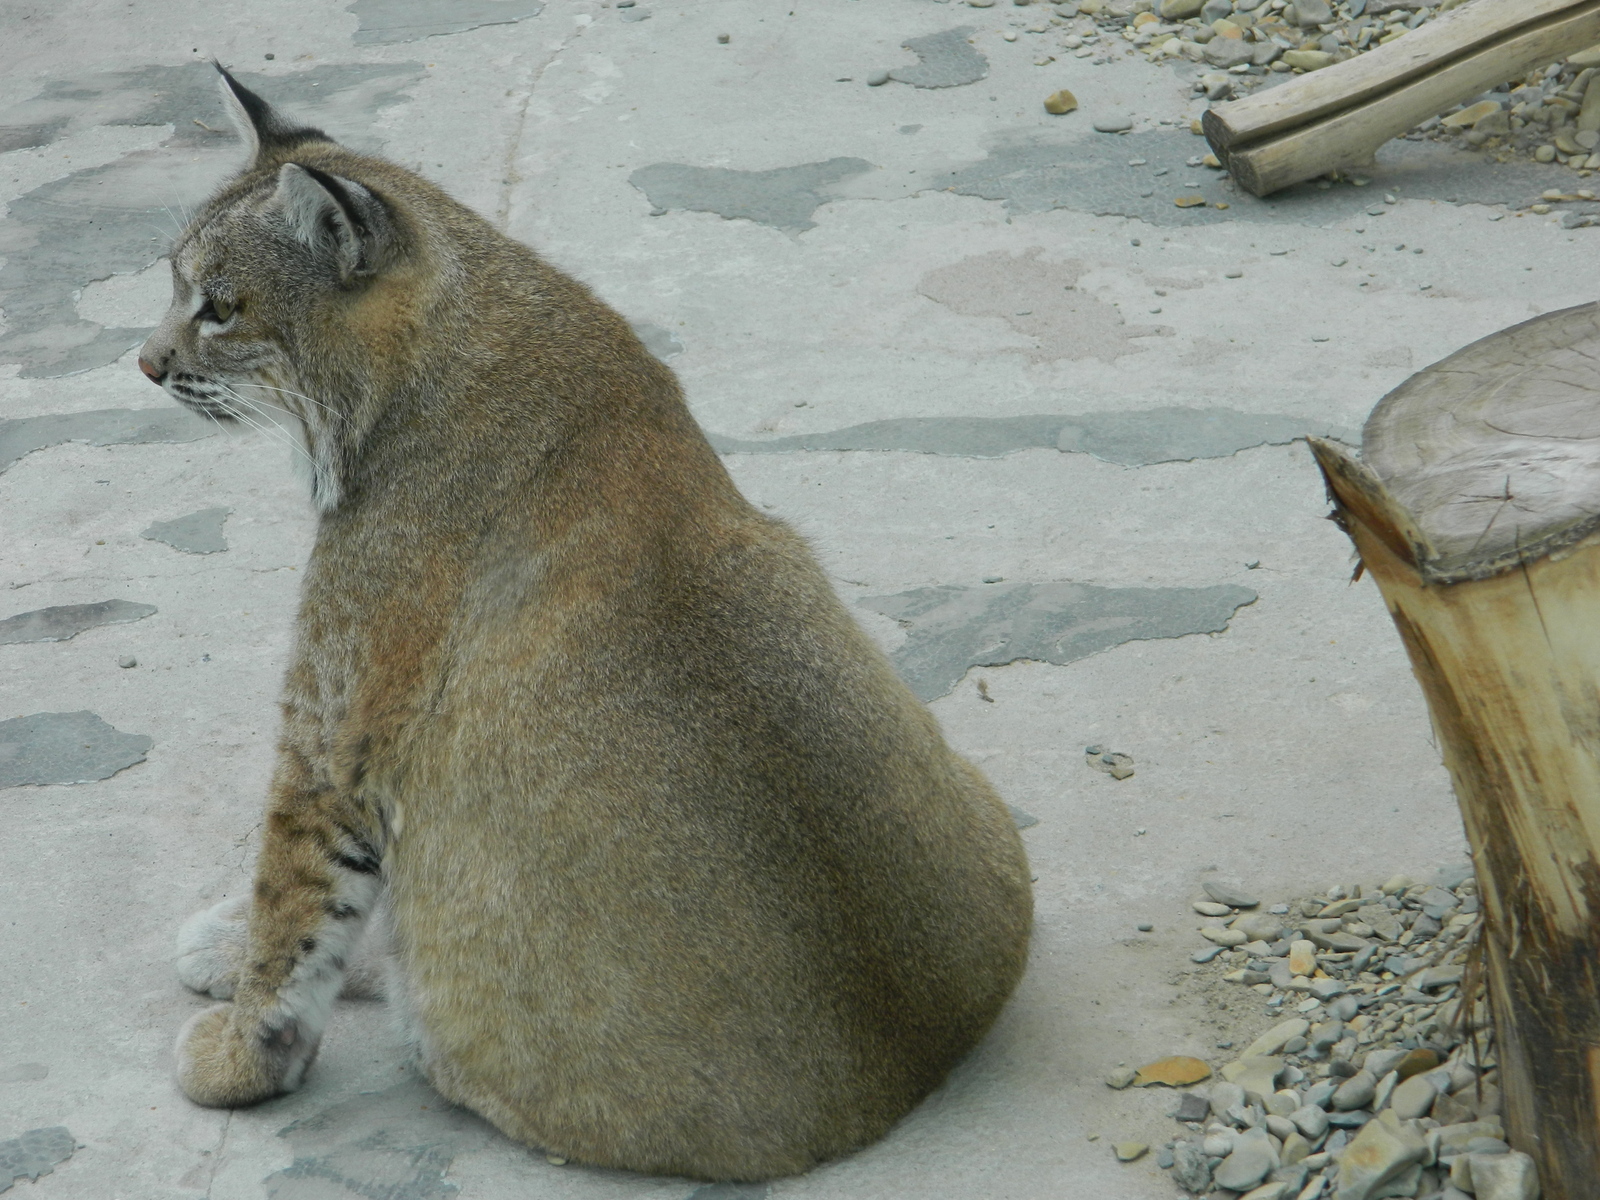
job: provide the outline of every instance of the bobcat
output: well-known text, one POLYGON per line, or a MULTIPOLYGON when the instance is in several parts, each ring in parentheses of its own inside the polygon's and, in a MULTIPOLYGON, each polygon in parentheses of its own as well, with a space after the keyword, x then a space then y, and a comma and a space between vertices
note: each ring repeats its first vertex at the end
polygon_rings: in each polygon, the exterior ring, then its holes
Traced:
POLYGON ((389 937, 389 991, 431 1085, 517 1139, 580 1163, 707 1179, 752 1181, 796 1173, 877 1140, 983 1038, 1024 970, 1031 919, 1030 872, 1006 808, 846 613, 802 539, 743 500, 686 408, 675 379, 612 309, 422 178, 287 119, 217 66, 250 162, 208 202, 172 248, 173 304, 140 353, 140 369, 184 406, 224 422, 270 410, 300 437, 319 523, 304 587, 253 894, 190 920, 181 936, 180 978, 224 1002, 194 1016, 178 1037, 178 1082, 200 1105, 250 1105, 300 1085, 369 919, 379 917, 389 937))

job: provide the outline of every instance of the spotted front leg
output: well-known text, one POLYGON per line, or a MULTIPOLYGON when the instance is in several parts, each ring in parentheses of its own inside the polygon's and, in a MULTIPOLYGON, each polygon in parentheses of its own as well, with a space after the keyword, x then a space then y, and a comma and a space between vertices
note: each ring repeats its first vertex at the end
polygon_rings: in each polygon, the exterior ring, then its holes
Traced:
POLYGON ((239 910, 204 913, 184 927, 195 935, 179 968, 187 984, 215 995, 232 995, 233 1001, 198 1014, 185 1025, 178 1039, 178 1080, 185 1094, 198 1103, 221 1108, 251 1104, 297 1088, 315 1057, 333 1003, 382 887, 377 850, 357 835, 349 811, 332 810, 327 793, 290 790, 280 792, 268 815, 246 935, 239 938, 239 910))

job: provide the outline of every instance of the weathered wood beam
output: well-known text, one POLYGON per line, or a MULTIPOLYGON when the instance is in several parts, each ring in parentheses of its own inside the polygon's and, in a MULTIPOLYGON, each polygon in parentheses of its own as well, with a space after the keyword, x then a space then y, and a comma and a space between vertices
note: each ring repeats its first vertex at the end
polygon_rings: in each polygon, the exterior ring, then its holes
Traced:
POLYGON ((1600 42, 1600 0, 1477 0, 1443 14, 1396 41, 1263 92, 1210 109, 1201 121, 1209 143, 1240 185, 1253 194, 1265 195, 1304 179, 1369 163, 1379 146, 1454 105, 1545 64, 1600 42))

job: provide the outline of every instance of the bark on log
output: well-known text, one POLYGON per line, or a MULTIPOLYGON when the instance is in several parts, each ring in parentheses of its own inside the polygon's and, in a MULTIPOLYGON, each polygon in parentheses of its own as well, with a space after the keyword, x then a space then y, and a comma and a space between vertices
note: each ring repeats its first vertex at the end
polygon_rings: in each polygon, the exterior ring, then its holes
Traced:
POLYGON ((1427 699, 1439 744, 1458 797, 1485 904, 1487 963, 1509 1137, 1540 1164, 1546 1200, 1591 1200, 1600 1195, 1600 305, 1590 304, 1544 316, 1485 338, 1413 377, 1381 401, 1364 428, 1361 459, 1334 443, 1312 440, 1339 519, 1383 595, 1427 699))
POLYGON ((1333 66, 1303 75, 1281 86, 1209 110, 1202 118, 1203 131, 1218 157, 1245 189, 1259 196, 1327 172, 1367 164, 1379 146, 1431 116, 1525 72, 1600 41, 1600 0, 1477 0, 1443 14, 1401 38, 1333 66))

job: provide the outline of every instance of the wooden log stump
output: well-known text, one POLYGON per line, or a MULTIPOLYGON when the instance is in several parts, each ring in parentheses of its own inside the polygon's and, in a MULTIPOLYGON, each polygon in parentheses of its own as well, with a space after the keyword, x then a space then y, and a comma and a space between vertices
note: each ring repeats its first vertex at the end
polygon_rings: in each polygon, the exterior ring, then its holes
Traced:
POLYGON ((1361 458, 1331 441, 1311 442, 1341 522, 1382 593, 1428 702, 1437 739, 1461 809, 1485 907, 1486 959, 1509 1137, 1540 1164, 1546 1200, 1591 1200, 1600 1195, 1600 305, 1588 304, 1543 316, 1485 338, 1412 377, 1380 402, 1364 427, 1361 458))

